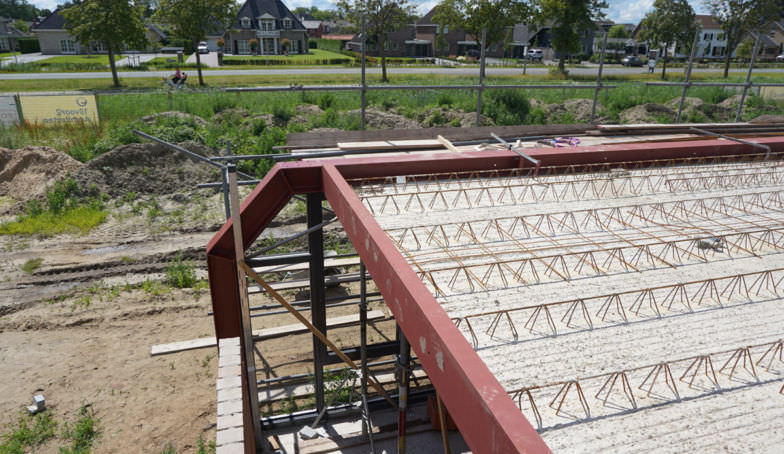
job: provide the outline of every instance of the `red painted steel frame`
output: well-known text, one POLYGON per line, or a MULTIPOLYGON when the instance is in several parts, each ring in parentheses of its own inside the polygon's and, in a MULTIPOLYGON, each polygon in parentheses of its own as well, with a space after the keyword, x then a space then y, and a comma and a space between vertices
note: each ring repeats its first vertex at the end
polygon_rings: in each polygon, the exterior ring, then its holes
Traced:
MULTIPOLYGON (((250 245, 293 194, 323 191, 411 345, 472 450, 491 453, 520 452, 547 453, 549 449, 421 281, 344 179, 351 178, 446 172, 518 168, 521 157, 503 150, 452 154, 418 154, 403 156, 324 160, 281 164, 274 167, 243 204, 241 210, 245 248, 250 245)), ((542 161, 543 166, 726 155, 758 152, 750 146, 726 141, 704 141, 636 144, 529 150, 531 156, 542 161)), ((217 338, 238 336, 239 331, 239 312, 236 276, 233 259, 231 219, 219 231, 208 245, 208 264, 217 338)), ((770 146, 773 152, 784 152, 784 138, 766 138, 755 140, 770 146)))

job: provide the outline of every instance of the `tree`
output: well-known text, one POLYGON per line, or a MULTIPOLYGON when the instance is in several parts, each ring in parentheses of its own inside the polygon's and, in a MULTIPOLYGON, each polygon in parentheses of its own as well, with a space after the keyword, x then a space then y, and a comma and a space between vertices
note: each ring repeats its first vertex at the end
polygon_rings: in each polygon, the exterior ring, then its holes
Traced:
POLYGON ((483 29, 486 35, 485 43, 486 49, 490 44, 504 40, 507 34, 507 29, 518 23, 528 21, 531 11, 526 3, 514 0, 442 0, 436 7, 434 21, 443 27, 447 26, 464 31, 474 37, 475 41, 480 42, 483 29))
POLYGON ((80 3, 62 10, 61 13, 65 20, 65 27, 80 43, 89 46, 93 43, 101 43, 108 54, 110 66, 115 87, 120 86, 115 61, 115 55, 123 51, 126 46, 133 48, 142 48, 146 46, 145 26, 142 20, 142 11, 133 0, 85 0, 80 3))
MULTIPOLYGON (((611 27, 608 32, 608 38, 613 39, 627 39, 631 36, 625 26, 619 24, 611 27)), ((608 43, 608 47, 612 50, 616 59, 619 59, 621 53, 625 53, 625 49, 626 47, 625 42, 616 41, 611 43, 608 43)))
POLYGON ((732 53, 746 35, 751 32, 758 33, 765 32, 770 23, 780 19, 782 12, 782 3, 778 0, 706 0, 705 3, 711 11, 713 16, 718 20, 727 40, 724 69, 724 78, 728 77, 729 66, 732 53))
MULTIPOLYGON (((194 50, 198 48, 198 42, 205 40, 208 32, 228 28, 235 15, 236 4, 234 0, 159 0, 155 16, 163 22, 170 24, 174 32, 178 36, 192 41, 194 50)), ((196 56, 199 84, 204 85, 200 58, 200 54, 197 50, 196 56)))
POLYGON ((382 82, 388 82, 386 66, 385 43, 387 42, 389 33, 397 30, 410 21, 414 12, 414 6, 408 3, 408 0, 339 0, 338 8, 352 21, 359 26, 362 22, 362 16, 366 17, 366 34, 365 41, 375 43, 382 63, 382 82))
POLYGON ((687 0, 655 0, 652 11, 648 12, 641 23, 641 38, 647 40, 650 48, 659 45, 664 47, 663 58, 662 80, 666 78, 667 49, 674 43, 680 43, 690 48, 696 31, 695 14, 687 0))
POLYGON ((558 69, 562 74, 566 74, 565 63, 567 55, 580 51, 580 40, 584 33, 594 27, 594 22, 603 18, 602 8, 607 8, 607 3, 603 0, 539 0, 538 23, 545 24, 552 20, 553 24, 551 30, 551 42, 553 47, 560 55, 558 69))
POLYGON ((27 0, 0 0, 0 17, 3 17, 13 19, 20 19, 26 21, 35 21, 40 14, 41 16, 41 11, 33 5, 29 4, 27 0))

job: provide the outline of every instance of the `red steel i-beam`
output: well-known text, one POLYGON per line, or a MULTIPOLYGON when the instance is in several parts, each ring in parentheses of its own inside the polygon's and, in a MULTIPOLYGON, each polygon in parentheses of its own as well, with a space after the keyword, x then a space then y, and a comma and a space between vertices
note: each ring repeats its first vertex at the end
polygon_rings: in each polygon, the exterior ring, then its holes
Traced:
MULTIPOLYGON (((507 150, 477 152, 338 159, 277 164, 241 206, 243 243, 247 249, 294 193, 324 192, 356 249, 372 275, 383 296, 472 450, 479 452, 524 452, 545 453, 550 451, 498 382, 360 201, 345 179, 448 172, 515 169, 521 165, 519 156, 507 150)), ((756 152, 752 146, 721 140, 609 145, 552 149, 532 149, 529 154, 544 166, 567 165, 734 155, 756 152)), ((208 244, 207 255, 216 333, 218 338, 239 336, 239 310, 231 224, 230 219, 208 244)), ((774 153, 784 152, 784 137, 753 139, 758 143, 769 145, 774 153)))

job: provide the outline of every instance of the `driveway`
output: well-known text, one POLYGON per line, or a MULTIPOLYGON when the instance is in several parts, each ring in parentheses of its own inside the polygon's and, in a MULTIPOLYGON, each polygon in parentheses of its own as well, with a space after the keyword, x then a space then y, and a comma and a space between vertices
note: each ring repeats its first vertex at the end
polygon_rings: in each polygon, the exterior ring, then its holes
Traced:
POLYGON ((52 57, 52 55, 43 55, 39 52, 37 53, 19 54, 17 55, 0 59, 0 67, 8 63, 29 63, 45 59, 52 57))
MULTIPOLYGON (((218 67, 218 61, 217 52, 212 51, 208 53, 200 55, 200 60, 203 67, 218 67)), ((196 52, 187 58, 186 63, 190 63, 197 64, 196 56, 196 52)))

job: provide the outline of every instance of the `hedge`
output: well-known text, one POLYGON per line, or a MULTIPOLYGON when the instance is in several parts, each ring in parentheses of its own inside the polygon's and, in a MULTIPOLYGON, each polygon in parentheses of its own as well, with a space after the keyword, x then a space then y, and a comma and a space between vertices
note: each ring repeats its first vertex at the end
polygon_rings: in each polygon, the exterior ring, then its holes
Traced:
POLYGON ((253 65, 257 66, 276 65, 339 65, 353 63, 349 58, 308 59, 266 59, 255 57, 244 58, 240 57, 234 57, 228 58, 224 57, 223 62, 224 65, 253 65))
POLYGON ((40 44, 38 38, 19 38, 18 43, 19 51, 24 54, 40 52, 40 44))

